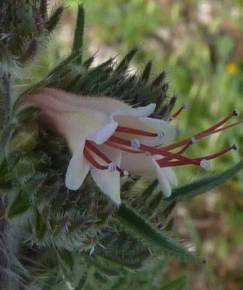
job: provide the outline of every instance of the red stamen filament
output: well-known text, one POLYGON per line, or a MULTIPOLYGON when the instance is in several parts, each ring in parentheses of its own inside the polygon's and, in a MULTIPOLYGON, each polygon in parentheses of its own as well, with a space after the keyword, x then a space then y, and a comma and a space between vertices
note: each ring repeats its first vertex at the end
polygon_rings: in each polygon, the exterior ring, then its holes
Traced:
MULTIPOLYGON (((131 141, 116 136, 112 136, 108 141, 108 145, 118 148, 127 152, 135 153, 144 153, 148 152, 153 155, 161 155, 166 157, 161 159, 158 163, 162 166, 169 166, 171 165, 176 166, 180 165, 191 164, 200 165, 200 162, 204 159, 208 160, 216 158, 224 154, 232 149, 232 147, 223 150, 217 153, 209 155, 204 157, 196 158, 188 158, 180 154, 185 152, 192 143, 192 139, 193 138, 183 140, 177 143, 173 144, 160 148, 152 147, 140 144, 139 151, 132 150, 125 147, 131 147, 131 141), (176 153, 168 151, 182 146, 185 146, 176 153), (172 161, 174 159, 178 159, 176 160, 172 161)), ((220 128, 223 124, 229 120, 232 116, 236 116, 234 112, 228 116, 223 119, 210 128, 199 133, 194 136, 193 139, 199 140, 207 136, 227 129, 242 123, 242 120, 229 125, 220 128)))
POLYGON ((243 121, 241 120, 236 122, 235 122, 231 124, 218 129, 213 132, 216 133, 217 133, 223 130, 225 130, 236 126, 243 123, 243 121))
MULTIPOLYGON (((172 153, 168 151, 161 148, 158 148, 145 145, 141 144, 140 146, 140 150, 144 153, 148 152, 152 154, 157 155, 155 154, 166 156, 164 157, 169 157, 169 159, 176 159, 183 160, 188 162, 188 164, 192 164, 199 165, 199 163, 194 161, 194 160, 181 155, 177 153, 172 153)), ((129 147, 131 145, 130 141, 116 136, 112 136, 109 140, 113 143, 124 145, 129 147)))
MULTIPOLYGON (((182 149, 177 152, 177 154, 181 154, 185 152, 191 145, 195 143, 195 139, 194 141, 192 137, 190 143, 186 144, 182 149)), ((169 161, 172 159, 169 157, 167 157, 162 159, 165 161, 169 161)))
MULTIPOLYGON (((211 127, 193 136, 194 139, 195 137, 195 140, 199 140, 204 138, 208 136, 225 130, 235 126, 241 123, 242 123, 242 121, 234 122, 234 123, 227 126, 221 127, 222 125, 235 115, 234 111, 233 113, 232 113, 228 116, 211 127)), ((180 141, 163 147, 163 149, 167 150, 171 150, 185 145, 191 142, 191 138, 187 138, 185 139, 180 141)))
POLYGON ((125 152, 137 154, 135 153, 144 153, 143 151, 139 150, 135 150, 122 146, 118 144, 114 143, 113 142, 108 140, 107 142, 106 140, 106 144, 109 145, 114 148, 121 150, 125 152))
POLYGON ((188 164, 200 165, 200 162, 198 162, 195 160, 184 156, 178 153, 173 153, 160 148, 151 147, 146 145, 142 145, 142 143, 140 147, 145 152, 149 152, 153 154, 163 155, 169 159, 176 159, 180 160, 180 162, 184 161, 185 162, 188 164))
MULTIPOLYGON (((233 146, 226 148, 221 151, 203 157, 195 158, 189 158, 182 155, 190 146, 190 145, 194 143, 193 140, 199 140, 208 136, 222 131, 235 126, 242 123, 243 121, 238 121, 226 126, 221 127, 225 123, 232 117, 237 115, 236 111, 230 114, 217 123, 211 127, 197 134, 191 138, 185 139, 173 144, 166 146, 158 148, 159 147, 151 147, 140 143, 138 149, 133 149, 132 146, 131 141, 117 136, 112 136, 107 140, 106 144, 114 148, 130 153, 142 153, 144 154, 149 153, 153 155, 161 155, 165 157, 157 160, 158 165, 162 167, 175 166, 194 164, 194 165, 201 166, 201 162, 204 160, 210 160, 219 157, 233 149, 235 149, 235 146, 233 146), (173 153, 169 151, 179 147, 183 147, 177 152, 173 153)), ((102 170, 109 169, 108 165, 113 162, 93 144, 89 141, 86 141, 86 145, 84 151, 84 155, 87 160, 96 168, 102 170), (109 164, 107 165, 102 165, 92 156, 91 152, 98 156, 102 160, 109 164)), ((158 137, 160 134, 137 129, 127 127, 119 126, 116 131, 120 133, 124 133, 146 137, 158 137)), ((185 107, 183 106, 171 117, 174 118, 179 115, 182 110, 185 107)), ((116 169, 123 175, 123 171, 116 165, 116 169)))
POLYGON ((177 152, 177 154, 181 154, 185 152, 192 144, 191 142, 187 144, 182 148, 182 149, 177 152))
POLYGON ((207 132, 211 132, 220 127, 233 117, 236 116, 237 116, 235 111, 233 111, 233 112, 224 118, 220 121, 215 124, 211 127, 205 130, 198 134, 196 135, 200 136, 201 134, 205 134, 207 132))
POLYGON ((108 168, 108 166, 101 165, 101 164, 97 162, 86 148, 84 148, 84 155, 87 160, 96 168, 100 170, 107 170, 108 168))
POLYGON ((202 159, 211 160, 221 156, 227 153, 232 150, 235 150, 235 145, 228 147, 218 152, 204 156, 205 157, 196 158, 193 160, 199 160, 201 161, 202 159))
MULTIPOLYGON (((86 141, 86 146, 84 146, 94 153, 101 159, 107 163, 110 164, 113 162, 101 151, 93 144, 89 141, 86 141)), ((88 158, 93 158, 92 162, 91 162, 96 168, 101 169, 96 166, 97 164, 100 167, 106 167, 102 169, 108 169, 108 166, 103 166, 98 163, 92 156, 91 154, 88 158), (95 160, 95 165, 94 163, 95 160)), ((116 168, 120 173, 124 173, 123 172, 118 165, 116 168)), ((86 159, 89 161, 87 158, 86 159)))
POLYGON ((93 152, 104 161, 109 164, 109 163, 113 162, 102 152, 93 144, 89 141, 86 141, 86 146, 84 147, 86 147, 93 152))
MULTIPOLYGON (((202 160, 211 160, 223 155, 228 152, 232 150, 235 150, 235 145, 234 145, 220 151, 216 153, 215 153, 205 156, 197 158, 195 158, 192 160, 199 162, 199 165, 202 160)), ((162 158, 162 159, 157 160, 157 162, 161 167, 176 166, 187 165, 188 163, 184 161, 171 161, 166 158, 162 158)))

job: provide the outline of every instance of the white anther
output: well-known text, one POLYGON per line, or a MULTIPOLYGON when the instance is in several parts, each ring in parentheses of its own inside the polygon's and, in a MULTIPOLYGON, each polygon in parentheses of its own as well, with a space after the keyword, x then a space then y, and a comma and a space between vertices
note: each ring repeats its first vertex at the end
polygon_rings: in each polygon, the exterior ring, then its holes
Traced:
POLYGON ((132 139, 131 142, 131 147, 134 149, 139 149, 140 147, 140 141, 137 139, 132 139))
POLYGON ((111 162, 108 166, 108 171, 111 172, 112 172, 116 171, 117 167, 115 163, 113 162, 111 162))
POLYGON ((130 173, 126 170, 124 170, 123 173, 124 176, 128 176, 129 174, 130 173))
POLYGON ((193 137, 191 139, 191 144, 195 144, 197 140, 195 139, 197 138, 193 137))
POLYGON ((232 147, 233 150, 238 151, 239 149, 239 145, 237 144, 233 144, 232 147))
POLYGON ((184 109, 188 109, 189 105, 187 102, 184 102, 182 105, 182 106, 184 109))
POLYGON ((207 171, 211 170, 210 169, 210 161, 206 159, 202 159, 200 162, 200 164, 201 168, 202 168, 207 171))
POLYGON ((237 109, 233 110, 234 117, 235 116, 239 117, 238 116, 240 115, 240 111, 237 109))

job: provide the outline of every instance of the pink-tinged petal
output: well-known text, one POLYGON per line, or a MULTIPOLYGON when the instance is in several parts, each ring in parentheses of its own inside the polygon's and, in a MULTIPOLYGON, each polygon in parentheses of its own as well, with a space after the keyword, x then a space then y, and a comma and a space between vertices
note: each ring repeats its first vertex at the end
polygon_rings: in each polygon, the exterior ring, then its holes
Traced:
POLYGON ((50 89, 46 88, 36 92, 35 94, 29 95, 25 97, 23 102, 25 106, 28 105, 33 105, 45 111, 46 110, 53 110, 61 112, 67 111, 66 112, 78 111, 79 107, 75 106, 76 105, 72 103, 72 99, 68 97, 69 95, 70 94, 60 91, 62 90, 50 89), (56 97, 56 91, 61 93, 59 94, 64 95, 66 95, 65 99, 56 97))
POLYGON ((77 109, 79 110, 74 109, 71 111, 72 107, 67 104, 56 102, 55 98, 53 102, 53 98, 49 99, 47 95, 36 95, 32 97, 31 102, 28 102, 24 105, 33 105, 41 109, 40 119, 43 124, 47 127, 57 132, 63 136, 67 141, 72 151, 73 151, 79 142, 80 138, 86 139, 87 138, 99 144, 105 142, 114 132, 118 124, 109 116, 103 113, 96 111, 89 109, 91 108, 81 107, 77 109))
POLYGON ((83 140, 82 140, 75 150, 69 163, 66 174, 65 179, 65 186, 71 190, 75 190, 79 189, 88 173, 90 169, 90 164, 85 160, 83 156, 84 144, 85 144, 83 140))
POLYGON ((51 95, 54 100, 61 103, 68 105, 68 107, 74 107, 77 111, 79 107, 85 107, 111 115, 122 115, 126 116, 145 117, 149 116, 155 111, 156 104, 152 103, 146 106, 134 108, 130 107, 129 105, 122 102, 121 101, 106 97, 94 97, 80 96, 62 91, 62 90, 48 88, 44 89, 44 93, 51 95))
POLYGON ((48 88, 44 88, 46 89, 41 90, 39 94, 43 94, 50 97, 51 95, 52 100, 66 106, 71 109, 75 111, 75 110, 79 110, 80 106, 82 108, 86 107, 92 110, 99 111, 108 115, 112 115, 114 111, 121 110, 125 110, 130 108, 130 106, 118 100, 113 99, 108 97, 96 96, 98 97, 92 97, 76 95, 71 93, 68 93, 59 89, 48 88))
POLYGON ((117 171, 113 172, 109 172, 108 170, 98 170, 92 167, 91 172, 92 177, 97 185, 103 193, 109 197, 115 204, 119 206, 121 202, 120 195, 120 175, 117 171))
POLYGON ((133 108, 126 104, 118 100, 115 100, 111 98, 98 96, 94 97, 80 96, 62 91, 57 89, 47 88, 44 92, 54 97, 52 98, 61 103, 66 104, 69 106, 75 107, 76 111, 80 107, 85 107, 111 115, 122 115, 126 116, 145 117, 150 116, 154 111, 156 106, 157 105, 153 103, 146 106, 141 107, 133 108))

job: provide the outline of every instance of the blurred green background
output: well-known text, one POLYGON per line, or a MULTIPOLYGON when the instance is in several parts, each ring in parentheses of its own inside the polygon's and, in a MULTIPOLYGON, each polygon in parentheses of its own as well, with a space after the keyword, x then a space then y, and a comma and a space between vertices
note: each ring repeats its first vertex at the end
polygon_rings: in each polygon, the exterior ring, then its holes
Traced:
MULTIPOLYGON (((53 36, 54 41, 45 49, 34 70, 35 72, 30 81, 38 80, 49 69, 61 59, 70 52, 74 25, 78 2, 83 3, 86 11, 85 56, 96 54, 96 61, 100 62, 111 56, 123 56, 132 48, 136 47, 140 50, 133 67, 137 71, 148 59, 154 62, 155 73, 165 69, 170 86, 170 95, 178 95, 177 108, 184 102, 189 103, 189 109, 183 112, 174 124, 183 132, 183 136, 189 136, 208 127, 236 108, 243 112, 242 92, 243 88, 243 1, 217 0, 208 1, 198 0, 95 0, 68 0, 64 2, 67 7, 65 14, 57 31, 53 36)), ((225 186, 196 199, 186 204, 180 204, 177 209, 175 226, 174 230, 185 244, 195 249, 207 257, 207 265, 186 265, 174 261, 167 270, 167 279, 184 274, 189 277, 189 290, 243 290, 243 174, 241 174, 225 186)), ((214 152, 234 143, 241 145, 243 141, 243 130, 241 126, 225 132, 212 136, 205 141, 196 143, 190 151, 191 156, 202 155, 214 152)), ((211 172, 223 170, 239 160, 243 150, 228 154, 213 162, 211 172)), ((177 171, 181 183, 186 183, 206 174, 198 169, 188 167, 177 171)))

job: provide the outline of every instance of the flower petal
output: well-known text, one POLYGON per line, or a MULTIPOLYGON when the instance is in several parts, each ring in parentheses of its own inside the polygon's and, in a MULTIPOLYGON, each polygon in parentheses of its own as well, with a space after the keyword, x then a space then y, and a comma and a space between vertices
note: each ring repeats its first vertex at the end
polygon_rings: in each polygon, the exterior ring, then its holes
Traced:
POLYGON ((152 146, 165 145, 170 143, 175 140, 176 136, 176 130, 174 126, 172 126, 170 122, 163 120, 152 118, 143 118, 139 119, 144 123, 144 127, 146 128, 150 128, 150 131, 158 133, 159 136, 154 138, 147 138, 143 137, 143 141, 145 145, 152 146))
POLYGON ((134 138, 139 139, 142 144, 150 146, 166 145, 174 140, 176 135, 176 129, 171 124, 171 123, 163 120, 151 118, 139 118, 132 116, 123 116, 117 115, 119 116, 114 116, 115 121, 117 121, 119 125, 124 127, 142 130, 142 131, 146 131, 151 133, 155 133, 159 136, 155 137, 146 137, 125 133, 116 133, 116 135, 123 137, 130 140, 134 138))
MULTIPOLYGON (((91 175, 94 180, 101 191, 109 197, 116 205, 120 205, 121 201, 120 196, 120 173, 117 171, 111 172, 107 170, 100 170, 93 168, 91 168, 91 175)), ((109 147, 105 145, 101 145, 103 146, 99 146, 99 150, 100 150, 106 155, 107 155, 112 162, 117 165, 120 166, 121 158, 121 152, 120 152, 109 147)))
POLYGON ((178 186, 178 183, 176 175, 173 169, 169 167, 164 167, 166 168, 161 168, 164 172, 164 173, 166 176, 172 188, 174 188, 178 186))
POLYGON ((164 168, 160 168, 156 161, 157 160, 153 160, 156 169, 158 181, 163 194, 165 197, 169 197, 171 195, 172 191, 170 183, 168 177, 164 168))
POLYGON ((71 190, 75 190, 79 189, 83 182, 89 171, 90 167, 89 163, 84 159, 83 155, 83 151, 85 142, 82 140, 75 150, 71 159, 68 166, 65 178, 65 186, 71 190))
POLYGON ((40 108, 45 110, 46 109, 58 111, 62 112, 65 111, 72 111, 78 111, 79 107, 74 103, 72 101, 72 94, 67 93, 63 91, 56 89, 49 88, 45 88, 43 89, 38 91, 34 94, 30 95, 27 95, 24 99, 24 105, 34 105, 40 108))
POLYGON ((99 146, 99 150, 101 150, 104 154, 108 156, 111 161, 115 163, 119 166, 120 166, 121 162, 122 154, 120 150, 114 149, 109 146, 108 146, 104 144, 99 146))
POLYGON ((91 136, 86 138, 88 139, 95 142, 97 144, 103 144, 108 139, 112 136, 116 129, 118 125, 118 123, 111 120, 111 122, 107 124, 103 127, 97 131, 91 136))
POLYGON ((156 177, 156 172, 153 161, 151 157, 144 154, 122 153, 124 154, 122 154, 121 168, 128 171, 130 174, 139 176, 150 177, 156 177))
POLYGON ((113 116, 127 116, 142 117, 146 117, 151 115, 154 111, 156 107, 156 104, 152 103, 146 106, 134 108, 130 107, 116 111, 113 114, 113 116))
POLYGON ((98 170, 92 167, 91 172, 92 177, 97 185, 103 193, 109 197, 116 205, 120 205, 121 204, 120 193, 120 175, 117 171, 115 172, 110 172, 107 170, 98 170))
MULTIPOLYGON (((117 127, 117 123, 113 119, 110 114, 104 113, 94 106, 98 102, 99 98, 94 98, 92 108, 83 105, 88 98, 74 95, 60 90, 47 88, 40 91, 33 95, 27 96, 25 99, 25 106, 35 106, 41 109, 41 119, 46 126, 47 124, 50 129, 55 129, 66 138, 72 150, 75 150, 75 146, 77 145, 77 141, 80 136, 88 137, 98 144, 104 143, 113 133, 117 127)), ((105 104, 106 106, 111 102, 106 100, 105 104)), ((124 106, 128 106, 125 103, 124 106)))
POLYGON ((108 115, 112 115, 115 111, 120 110, 125 110, 130 108, 131 107, 127 104, 118 100, 112 98, 99 96, 95 97, 83 96, 77 95, 58 89, 48 88, 43 89, 39 92, 42 94, 46 94, 51 95, 52 99, 58 101, 58 102, 66 105, 71 108, 71 106, 73 111, 77 110, 77 112, 80 107, 83 108, 87 108, 104 113, 108 115))

